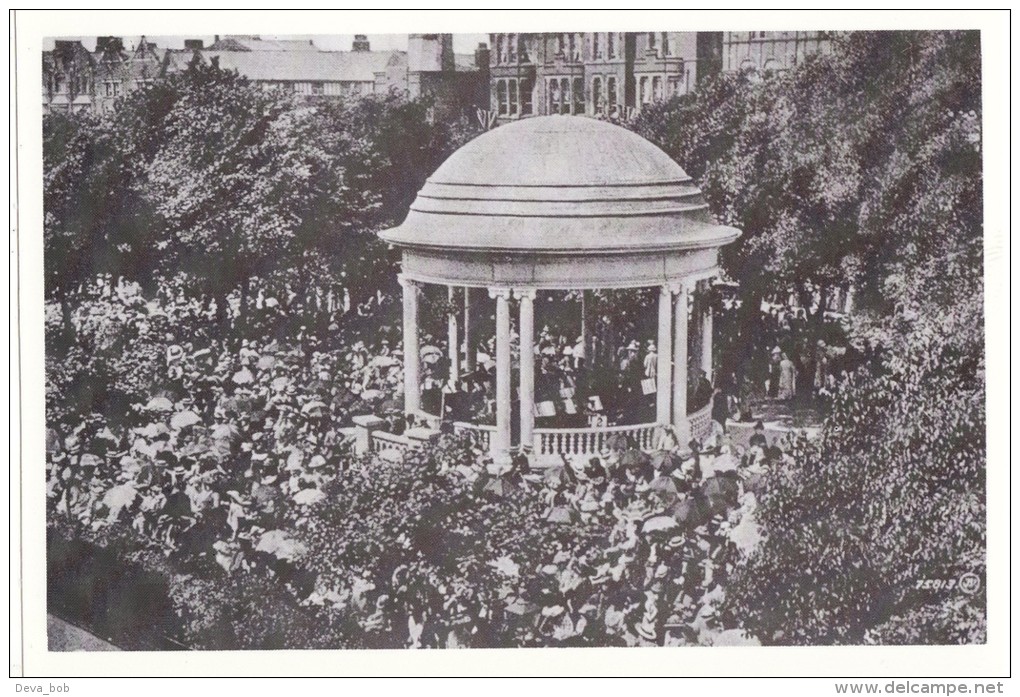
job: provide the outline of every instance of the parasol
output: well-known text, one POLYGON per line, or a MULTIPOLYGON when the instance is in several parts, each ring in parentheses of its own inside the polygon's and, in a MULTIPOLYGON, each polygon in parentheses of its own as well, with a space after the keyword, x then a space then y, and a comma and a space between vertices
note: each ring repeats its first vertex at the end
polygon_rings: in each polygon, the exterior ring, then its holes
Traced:
POLYGON ((328 406, 324 402, 317 400, 313 400, 306 403, 302 406, 301 411, 304 414, 308 414, 314 411, 320 411, 328 406))
POLYGON ((669 495, 675 497, 679 495, 679 491, 675 479, 667 475, 660 475, 651 481, 649 485, 649 489, 654 492, 669 495))
POLYGON ((664 474, 668 474, 682 467, 683 462, 683 458, 677 454, 667 450, 658 450, 651 453, 650 458, 651 463, 654 468, 664 474))
POLYGON ((554 506, 545 517, 546 521, 556 524, 568 524, 577 522, 579 519, 578 513, 573 508, 566 506, 554 506))
POLYGON ((613 451, 622 452, 626 450, 630 447, 630 443, 629 439, 626 435, 619 433, 608 436, 606 439, 606 447, 613 451))
POLYGON ((676 519, 678 523, 690 529, 697 527, 707 520, 711 514, 708 503, 702 496, 694 495, 680 500, 668 509, 668 513, 676 519))
POLYGON ((252 383, 254 381, 254 377, 250 370, 243 368, 236 372, 231 378, 232 382, 239 385, 252 383))
POLYGON ((319 489, 313 488, 299 490, 293 497, 294 502, 299 505, 312 505, 324 499, 325 495, 319 489))
POLYGON ((704 482, 700 488, 714 513, 724 512, 729 508, 736 508, 739 495, 739 483, 730 477, 714 476, 704 482))
POLYGON ((651 461, 650 456, 646 453, 637 449, 629 449, 621 454, 619 460, 620 467, 631 468, 640 468, 650 465, 651 461))
POLYGON ((676 519, 667 515, 660 515, 651 518, 645 521, 642 526, 643 533, 664 532, 673 532, 679 525, 676 519))
POLYGON ((196 424, 201 422, 201 419, 198 414, 191 410, 186 410, 172 415, 170 422, 170 427, 173 429, 179 430, 196 424))
POLYGON ((304 545, 293 539, 283 530, 271 530, 262 535, 255 549, 275 556, 279 559, 291 561, 295 561, 305 554, 307 550, 304 545))
POLYGON ((561 465, 555 465, 547 468, 543 475, 543 481, 548 485, 555 487, 564 486, 570 482, 571 478, 569 473, 565 467, 561 465))
POLYGON ((171 401, 165 397, 155 397, 148 402, 144 408, 149 411, 169 412, 173 410, 173 405, 171 401))

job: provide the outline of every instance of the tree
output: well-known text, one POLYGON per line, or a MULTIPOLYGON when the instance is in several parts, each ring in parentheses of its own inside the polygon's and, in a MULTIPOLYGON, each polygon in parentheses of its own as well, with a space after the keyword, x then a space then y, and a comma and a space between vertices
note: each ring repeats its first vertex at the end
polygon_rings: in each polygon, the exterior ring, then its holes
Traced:
POLYGON ((845 381, 818 443, 802 441, 789 445, 787 464, 770 475, 759 514, 768 538, 730 587, 729 607, 766 641, 777 643, 971 643, 985 639, 985 428, 981 241, 980 76, 977 35, 963 32, 854 33, 840 42, 831 62, 847 109, 847 128, 862 181, 856 206, 855 254, 847 259, 847 275, 866 297, 850 329, 855 342, 882 348, 871 362, 845 381), (971 595, 954 584, 973 573, 980 589, 971 595))
POLYGON ((863 368, 844 386, 818 443, 802 440, 787 446, 787 463, 768 474, 757 514, 767 538, 748 564, 738 571, 728 592, 729 609, 765 642, 782 644, 967 643, 984 641, 985 518, 983 385, 972 380, 980 369, 980 358, 934 330, 895 365, 876 373, 863 368), (976 574, 983 589, 971 596, 958 587, 930 590, 926 580, 958 583, 965 574, 976 574), (937 615, 945 618, 937 625, 916 622, 917 618, 937 615))

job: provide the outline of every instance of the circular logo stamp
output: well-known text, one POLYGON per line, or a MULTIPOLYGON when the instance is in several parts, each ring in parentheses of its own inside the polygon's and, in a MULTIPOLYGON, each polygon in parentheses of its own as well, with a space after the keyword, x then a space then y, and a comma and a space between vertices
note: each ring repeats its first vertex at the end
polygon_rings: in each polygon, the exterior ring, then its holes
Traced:
POLYGON ((969 594, 976 594, 980 588, 981 584, 980 577, 976 574, 971 572, 966 572, 959 577, 958 588, 963 592, 969 594))

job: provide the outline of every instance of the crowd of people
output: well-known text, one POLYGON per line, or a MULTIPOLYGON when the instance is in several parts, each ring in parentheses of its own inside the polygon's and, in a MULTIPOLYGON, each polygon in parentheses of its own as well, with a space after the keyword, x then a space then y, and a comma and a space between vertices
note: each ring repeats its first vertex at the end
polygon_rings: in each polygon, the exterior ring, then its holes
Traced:
POLYGON ((753 335, 751 327, 736 323, 739 312, 724 313, 718 337, 720 361, 726 367, 717 383, 731 399, 734 414, 741 421, 751 421, 756 404, 771 403, 785 409, 814 410, 820 418, 828 412, 843 377, 863 361, 874 358, 846 343, 840 315, 827 312, 820 322, 806 309, 777 302, 764 302, 753 335))
MULTIPOLYGON (((295 592, 306 596, 308 588, 294 580, 302 547, 287 522, 323 500, 325 487, 347 468, 373 466, 356 461, 345 426, 354 413, 384 414, 395 433, 411 425, 402 413, 403 361, 399 337, 384 327, 338 343, 336 325, 321 339, 298 297, 258 288, 243 313, 236 295, 222 314, 211 299, 190 296, 169 285, 157 299, 147 300, 137 287, 101 280, 76 307, 72 317, 75 345, 61 348, 66 359, 49 367, 48 492, 55 518, 91 529, 95 535, 130 533, 192 566, 203 558, 230 575, 263 564, 293 581, 295 592), (81 392, 81 377, 96 374, 113 377, 102 396, 81 392)), ((782 462, 783 453, 758 430, 747 448, 734 445, 724 433, 730 403, 703 373, 690 389, 692 404, 711 402, 720 427, 709 443, 682 443, 666 428, 649 455, 621 436, 598 456, 571 460, 543 472, 530 472, 525 459, 517 458, 510 470, 500 472, 481 449, 451 473, 485 500, 505 487, 523 487, 545 506, 536 526, 594 526, 605 531, 605 545, 590 549, 550 548, 526 597, 509 598, 499 612, 529 607, 537 613, 518 629, 524 646, 562 642, 691 643, 737 640, 717 613, 727 573, 754 544, 753 505, 764 472, 782 462)), ((581 417, 620 414, 639 400, 653 402, 640 383, 657 375, 656 345, 629 342, 618 352, 616 364, 597 371, 586 364, 583 343, 543 327, 536 345, 537 400, 590 405, 589 396, 606 397, 598 409, 578 409, 581 417)), ((440 381, 448 369, 429 335, 425 335, 422 366, 427 391, 439 387, 439 409, 456 401, 456 392, 443 392, 440 381)), ((479 379, 465 380, 483 410, 492 408, 491 346, 482 344, 478 353, 479 379)), ((436 645, 471 644, 473 618, 433 634, 436 645)), ((420 608, 400 608, 423 621, 420 608)), ((52 308, 49 322, 56 327, 59 314, 52 308)), ((380 613, 392 597, 372 606, 380 613)), ((375 620, 364 617, 369 632, 375 620)))
MULTIPOLYGON (((522 456, 505 465, 496 465, 481 448, 468 457, 441 460, 439 474, 472 491, 467 509, 494 510, 517 493, 540 503, 536 518, 515 517, 515 526, 524 534, 545 527, 547 546, 510 556, 495 551, 487 563, 498 571, 500 592, 492 595, 483 587, 463 587, 439 576, 426 564, 401 565, 391 574, 358 568, 349 587, 320 587, 307 601, 360 616, 365 633, 359 640, 369 647, 536 646, 561 645, 667 645, 756 643, 724 609, 727 578, 761 540, 754 514, 767 471, 784 465, 781 450, 757 439, 746 449, 726 442, 717 451, 682 454, 669 451, 641 452, 623 439, 611 443, 600 456, 570 458, 561 465, 534 472, 522 456), (447 588, 446 604, 430 599, 432 587, 447 588)), ((441 436, 436 451, 455 449, 455 435, 441 436)), ((378 457, 399 465, 401 455, 382 453, 378 457)))

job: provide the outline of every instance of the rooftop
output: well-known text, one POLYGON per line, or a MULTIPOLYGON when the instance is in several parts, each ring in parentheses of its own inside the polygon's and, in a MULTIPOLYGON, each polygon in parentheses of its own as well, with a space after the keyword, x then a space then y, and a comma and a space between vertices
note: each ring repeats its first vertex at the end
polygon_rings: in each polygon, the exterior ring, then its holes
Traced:
MULTIPOLYGON (((374 82, 376 73, 385 70, 392 60, 401 60, 406 55, 395 51, 378 52, 374 51, 341 52, 311 51, 218 51, 204 50, 199 52, 205 62, 217 58, 221 69, 236 70, 241 75, 255 81, 273 81, 374 82)), ((185 67, 193 55, 193 51, 175 51, 174 57, 179 67, 185 67)))

